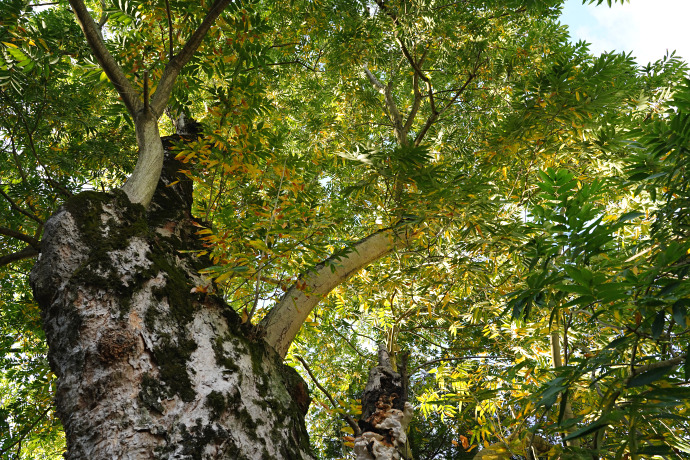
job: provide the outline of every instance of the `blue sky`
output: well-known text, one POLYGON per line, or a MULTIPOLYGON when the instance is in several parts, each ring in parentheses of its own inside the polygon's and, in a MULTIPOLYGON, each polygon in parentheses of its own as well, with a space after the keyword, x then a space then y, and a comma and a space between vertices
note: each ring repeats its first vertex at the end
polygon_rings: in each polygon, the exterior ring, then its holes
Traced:
POLYGON ((662 58, 667 50, 676 50, 678 55, 690 62, 690 0, 631 0, 623 5, 618 3, 609 8, 605 1, 600 6, 582 5, 582 0, 567 0, 562 16, 562 22, 568 25, 574 41, 581 39, 591 43, 591 51, 595 54, 610 50, 632 52, 640 65, 662 58))

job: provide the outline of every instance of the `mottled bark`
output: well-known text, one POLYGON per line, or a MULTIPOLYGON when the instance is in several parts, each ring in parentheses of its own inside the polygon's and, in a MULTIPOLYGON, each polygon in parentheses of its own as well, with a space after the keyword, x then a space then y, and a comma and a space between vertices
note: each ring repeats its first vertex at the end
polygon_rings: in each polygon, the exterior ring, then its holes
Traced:
POLYGON ((179 174, 174 161, 167 157, 161 180, 149 208, 131 204, 124 193, 107 194, 88 192, 71 198, 46 224, 40 257, 32 272, 31 281, 36 298, 41 306, 51 366, 58 378, 56 397, 57 412, 65 428, 69 459, 307 459, 311 457, 303 418, 310 402, 306 386, 294 370, 284 365, 280 356, 248 327, 242 324, 235 312, 218 297, 194 288, 207 284, 196 271, 206 263, 189 252, 199 247, 191 214, 191 183, 179 174))

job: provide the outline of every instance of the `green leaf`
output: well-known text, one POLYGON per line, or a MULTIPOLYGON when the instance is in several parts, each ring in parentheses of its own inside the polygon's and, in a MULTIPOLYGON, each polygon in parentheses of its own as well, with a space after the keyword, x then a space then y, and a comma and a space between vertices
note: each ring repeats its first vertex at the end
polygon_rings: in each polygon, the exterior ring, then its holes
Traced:
POLYGON ((618 220, 619 223, 628 221, 632 220, 645 216, 645 213, 640 212, 636 211, 631 211, 620 216, 618 220))
POLYGON ((617 338, 611 341, 605 348, 608 349, 612 349, 616 348, 621 345, 626 343, 634 338, 636 336, 635 335, 631 333, 617 338))
POLYGON ((665 321, 665 311, 659 311, 656 315, 655 319, 652 325, 652 335, 654 339, 658 339, 663 332, 665 321))
POLYGON ((674 450, 671 446, 665 445, 648 445, 643 447, 637 451, 638 454, 649 455, 664 455, 675 454, 674 450))
POLYGON ((690 299, 680 299, 673 304, 672 309, 672 314, 674 319, 677 324, 683 328, 687 327, 687 305, 690 299))
POLYGON ((600 419, 564 437, 563 440, 566 441, 580 438, 587 435, 595 432, 599 430, 608 426, 610 422, 600 419))
POLYGON ((647 385, 660 379, 670 372, 673 368, 673 366, 665 366, 658 368, 652 369, 635 376, 629 381, 627 387, 632 388, 647 385))

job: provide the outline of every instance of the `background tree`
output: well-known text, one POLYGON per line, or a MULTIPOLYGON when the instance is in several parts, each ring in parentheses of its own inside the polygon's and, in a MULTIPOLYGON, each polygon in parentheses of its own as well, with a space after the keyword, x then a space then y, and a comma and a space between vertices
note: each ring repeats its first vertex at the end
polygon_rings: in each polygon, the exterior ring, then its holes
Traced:
MULTIPOLYGON (((681 417, 685 396, 670 370, 683 355, 671 346, 659 351, 668 378, 659 382, 640 359, 644 340, 617 354, 599 351, 617 335, 624 318, 649 315, 628 299, 650 287, 636 277, 625 287, 615 284, 636 249, 632 224, 598 224, 643 202, 633 200, 618 183, 592 182, 596 175, 615 178, 639 133, 631 130, 656 120, 675 83, 687 69, 674 58, 638 72, 628 55, 589 56, 585 44, 572 45, 556 20, 560 1, 438 4, 432 2, 233 4, 196 43, 197 55, 187 52, 213 5, 127 3, 91 5, 99 24, 91 24, 81 4, 73 5, 105 74, 83 62, 86 45, 59 7, 35 15, 15 5, 17 23, 4 42, 3 96, 9 113, 3 186, 9 220, 3 235, 14 245, 3 259, 9 270, 27 271, 17 260, 37 255, 44 222, 55 207, 57 195, 118 184, 132 171, 135 132, 142 157, 162 161, 157 121, 165 109, 175 118, 184 111, 202 120, 205 136, 176 147, 196 187, 193 214, 207 221, 196 228, 208 245, 193 252, 211 261, 195 263, 215 285, 189 274, 174 279, 175 267, 166 268, 167 278, 201 296, 220 292, 241 317, 214 322, 263 325, 268 343, 292 363, 298 354, 329 397, 314 405, 309 420, 317 456, 347 455, 355 429, 338 418, 361 411, 353 402, 360 396, 381 341, 395 362, 409 350, 408 364, 396 370, 409 376, 410 399, 422 412, 411 428, 411 450, 417 458, 457 454, 501 441, 483 450, 539 448, 556 452, 559 433, 583 439, 564 442, 566 452, 610 453, 609 445, 622 445, 620 455, 683 447, 684 436, 670 421, 661 428, 614 396, 620 386, 672 385, 658 404, 673 405, 673 418, 681 417), (628 358, 629 374, 608 375, 586 392, 583 377, 617 364, 616 358, 628 358), (68 107, 64 98, 80 96, 81 115, 40 112, 68 107), (613 303, 607 328, 590 319, 613 303), (639 445, 636 433, 657 430, 649 445, 639 445), (13 122, 21 112, 44 130, 13 122), (115 84, 128 112, 115 102, 108 79, 115 84), (32 193, 39 185, 47 204, 37 207, 32 193), (52 42, 43 21, 58 30, 52 42), (109 150, 126 144, 131 155, 109 150), (561 394, 559 410, 548 410, 561 394), (39 78, 48 70, 60 78, 39 78)), ((7 295, 8 343, 22 353, 42 338, 35 321, 37 308, 19 277, 6 277, 17 295, 7 295)), ((193 397, 166 380, 164 363, 172 346, 160 338, 151 347, 163 391, 149 401, 153 386, 136 383, 139 404, 148 401, 150 413, 161 412, 156 404, 193 397)), ((2 453, 21 452, 26 432, 37 439, 33 420, 50 411, 44 396, 36 409, 11 410, 12 435, 2 453)), ((202 394, 206 417, 226 420, 241 412, 219 389, 202 394)), ((183 448, 194 448, 209 432, 190 426, 181 436, 183 448)), ((125 186, 130 198, 145 203, 152 187, 125 186)), ((184 317, 173 337, 179 352, 189 323, 184 317)), ((179 380, 190 374, 184 366, 169 371, 179 380)), ((139 174, 157 176, 156 169, 139 164, 139 174)), ((247 328, 235 330, 240 339, 258 335, 247 328)), ((207 300, 184 298, 197 308, 207 300)), ((609 349, 632 346, 627 338, 609 349)), ((126 228, 129 217, 121 214, 119 228, 126 228)), ((190 349, 181 354, 185 363, 195 351, 190 349)), ((654 321, 666 324, 660 308, 654 321)), ((638 222, 642 236, 649 223, 638 222)), ((182 253, 166 246, 167 255, 182 253)))

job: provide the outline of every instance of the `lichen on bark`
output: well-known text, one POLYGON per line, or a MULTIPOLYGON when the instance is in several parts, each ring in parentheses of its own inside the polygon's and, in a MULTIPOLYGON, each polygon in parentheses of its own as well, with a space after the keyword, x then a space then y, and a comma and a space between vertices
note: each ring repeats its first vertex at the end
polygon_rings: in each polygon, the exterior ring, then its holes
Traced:
POLYGON ((192 287, 206 282, 197 271, 205 262, 194 256, 194 249, 201 249, 191 213, 191 182, 179 172, 180 167, 168 153, 159 187, 148 209, 130 203, 123 193, 86 192, 71 199, 47 222, 41 255, 31 275, 32 287, 42 309, 51 365, 58 378, 56 397, 57 412, 65 428, 68 447, 67 458, 158 458, 207 459, 226 458, 311 459, 304 419, 309 400, 305 384, 291 368, 288 372, 280 357, 242 322, 218 295, 194 293, 192 287))

